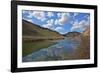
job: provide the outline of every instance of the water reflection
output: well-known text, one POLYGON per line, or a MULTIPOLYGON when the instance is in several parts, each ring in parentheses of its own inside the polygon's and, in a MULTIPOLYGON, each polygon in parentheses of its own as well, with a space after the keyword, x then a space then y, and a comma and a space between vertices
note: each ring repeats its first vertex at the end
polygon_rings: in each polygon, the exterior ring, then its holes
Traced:
POLYGON ((21 61, 26 62, 40 61, 47 61, 60 60, 65 60, 69 58, 69 54, 70 56, 75 50, 76 48, 77 50, 78 45, 79 47, 80 41, 73 40, 69 39, 63 39, 65 40, 60 40, 56 42, 58 43, 51 45, 53 46, 47 47, 49 48, 44 48, 38 51, 34 52, 31 54, 22 58, 24 59, 21 61))

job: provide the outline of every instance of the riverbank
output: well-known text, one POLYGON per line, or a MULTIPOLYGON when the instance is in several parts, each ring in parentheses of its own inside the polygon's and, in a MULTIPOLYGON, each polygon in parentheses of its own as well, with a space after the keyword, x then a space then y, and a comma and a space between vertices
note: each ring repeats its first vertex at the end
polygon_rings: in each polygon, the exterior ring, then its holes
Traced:
POLYGON ((57 42, 57 38, 56 40, 52 39, 54 40, 42 40, 36 39, 39 41, 34 40, 36 41, 29 40, 25 41, 27 40, 23 41, 22 46, 22 53, 23 57, 28 55, 29 54, 30 54, 43 48, 46 48, 56 43, 57 42))
MULTIPOLYGON (((29 54, 31 55, 32 53, 32 56, 35 52, 39 52, 39 50, 45 49, 45 52, 47 52, 47 54, 43 56, 47 58, 48 61, 49 57, 51 54, 55 56, 51 57, 54 58, 49 60, 69 60, 84 59, 89 59, 90 57, 90 41, 88 36, 81 36, 83 37, 79 37, 78 40, 74 38, 67 38, 63 39, 59 38, 53 39, 55 38, 48 38, 50 39, 46 38, 44 39, 39 37, 35 37, 38 38, 34 40, 33 37, 32 37, 30 41, 28 40, 29 38, 26 39, 29 41, 24 40, 23 43, 23 57, 29 55, 29 54), (51 53, 49 56, 48 54, 51 52, 51 53), (48 55, 47 57, 45 56, 48 55), (32 41, 33 40, 35 41, 32 41), (51 47, 52 46, 54 47, 51 47), (71 51, 73 52, 70 52, 71 51)), ((40 53, 43 55, 42 52, 40 53)), ((37 53, 38 55, 40 54, 38 53, 37 53)), ((41 58, 43 59, 42 56, 41 58)))
POLYGON ((47 40, 45 41, 50 40, 58 40, 65 39, 65 37, 42 37, 36 36, 38 37, 30 36, 24 36, 22 37, 24 42, 33 42, 40 41, 44 41, 47 40))

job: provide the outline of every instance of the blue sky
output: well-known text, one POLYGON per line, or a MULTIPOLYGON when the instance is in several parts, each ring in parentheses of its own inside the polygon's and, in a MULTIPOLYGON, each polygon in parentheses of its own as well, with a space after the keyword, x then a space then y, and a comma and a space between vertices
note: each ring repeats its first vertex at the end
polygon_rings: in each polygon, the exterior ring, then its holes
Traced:
POLYGON ((90 24, 90 14, 88 13, 84 13, 70 12, 62 12, 48 11, 42 11, 28 10, 22 10, 22 19, 26 20, 42 27, 50 29, 54 31, 56 31, 60 33, 61 34, 63 34, 74 31, 81 32, 83 32, 90 24))

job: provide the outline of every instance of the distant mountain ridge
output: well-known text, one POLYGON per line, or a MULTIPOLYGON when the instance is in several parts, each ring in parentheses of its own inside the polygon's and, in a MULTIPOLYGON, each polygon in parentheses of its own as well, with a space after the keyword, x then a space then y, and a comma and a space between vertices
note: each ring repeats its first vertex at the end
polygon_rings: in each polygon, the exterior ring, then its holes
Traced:
POLYGON ((66 37, 74 37, 80 35, 82 33, 78 32, 74 31, 75 32, 69 32, 63 35, 66 37))

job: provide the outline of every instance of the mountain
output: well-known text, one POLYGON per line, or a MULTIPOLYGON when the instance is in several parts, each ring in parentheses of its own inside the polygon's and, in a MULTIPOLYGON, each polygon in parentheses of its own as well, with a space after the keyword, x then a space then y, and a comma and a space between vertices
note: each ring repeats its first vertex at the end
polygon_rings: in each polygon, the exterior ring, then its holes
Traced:
POLYGON ((22 32, 23 36, 27 36, 31 37, 29 36, 36 37, 56 37, 63 38, 63 36, 57 32, 46 28, 40 27, 40 26, 33 23, 29 22, 25 20, 22 20, 22 32))
POLYGON ((82 34, 81 42, 75 53, 74 52, 73 56, 76 55, 75 59, 76 58, 83 59, 89 59, 90 57, 90 27, 87 27, 86 29, 82 34))
POLYGON ((74 54, 73 52, 71 58, 76 59, 90 59, 90 49, 91 51, 90 46, 90 26, 86 28, 85 31, 82 32, 80 37, 77 36, 73 38, 73 37, 70 39, 81 40, 79 46, 77 48, 77 50, 76 48, 74 54))
POLYGON ((28 55, 41 49, 49 47, 51 45, 55 44, 57 39, 58 40, 64 39, 64 36, 55 31, 53 31, 49 29, 41 27, 40 26, 33 23, 29 22, 25 20, 22 20, 22 43, 23 41, 22 46, 22 55, 23 57, 28 55))
POLYGON ((80 35, 82 33, 78 32, 74 31, 75 32, 69 32, 66 34, 63 35, 66 37, 74 37, 80 35))
POLYGON ((90 27, 87 27, 85 31, 83 33, 84 36, 90 36, 90 27))

